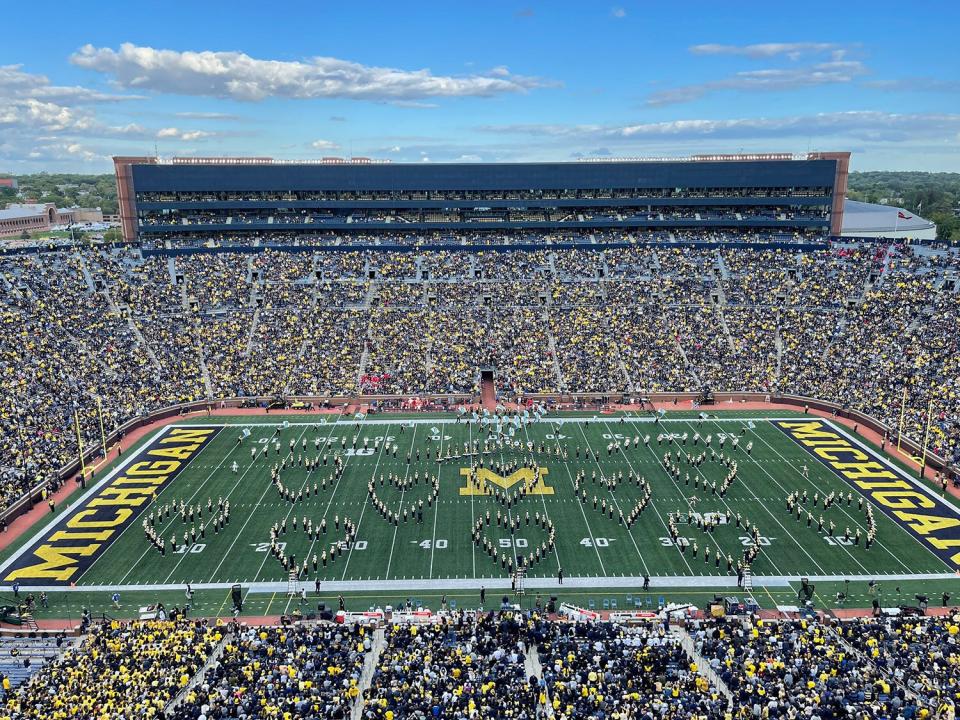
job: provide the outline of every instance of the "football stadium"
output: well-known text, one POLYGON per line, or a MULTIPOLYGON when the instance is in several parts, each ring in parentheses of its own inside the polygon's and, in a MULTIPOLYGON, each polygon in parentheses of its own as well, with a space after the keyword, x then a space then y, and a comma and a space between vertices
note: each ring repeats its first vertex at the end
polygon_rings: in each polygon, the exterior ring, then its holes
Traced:
MULTIPOLYGON (((849 188, 860 145, 800 152, 706 152, 628 159, 601 150, 559 161, 354 157, 273 158, 253 120, 208 100, 254 105, 270 94, 327 103, 313 76, 283 86, 283 68, 343 64, 364 80, 349 98, 429 114, 435 105, 395 94, 408 75, 445 81, 423 97, 438 101, 478 78, 484 86, 464 94, 479 105, 506 83, 517 96, 556 85, 497 66, 486 75, 440 77, 325 58, 272 62, 270 92, 247 76, 218 84, 239 57, 245 73, 262 61, 239 53, 159 51, 126 43, 118 51, 84 45, 69 62, 112 79, 83 89, 35 80, 29 118, 50 133, 100 132, 120 149, 105 155, 65 145, 68 161, 112 163, 117 207, 97 213, 111 234, 74 236, 80 211, 54 202, 72 182, 38 173, 48 190, 29 196, 36 178, 9 178, 0 276, 0 720, 347 720, 658 720, 954 720, 960 696, 960 246, 917 210, 934 202, 894 195, 874 203, 849 188), (41 118, 65 97, 119 108, 169 92, 197 103, 163 109, 180 127, 106 126, 93 111, 58 112, 53 125, 41 118), (263 141, 263 154, 205 154, 192 147, 217 135, 183 129, 202 119, 234 126, 223 137, 263 141), (178 142, 183 154, 130 150, 148 141, 178 142), (390 92, 370 95, 378 71, 393 73, 390 92), (137 57, 137 72, 115 69, 137 57)), ((820 54, 816 84, 854 70, 854 49, 805 43, 692 47, 690 53, 737 59, 820 54)), ((654 92, 657 107, 730 90, 730 79, 654 92)), ((20 65, 0 65, 0 100, 28 83, 20 65)), ((56 141, 14 131, 0 143, 0 162, 17 143, 56 141)), ((561 132, 550 124, 541 134, 567 140, 596 126, 561 132)), ((807 86, 797 66, 775 84, 807 86)), ((765 124, 758 137, 774 149, 778 135, 765 124)), ((743 139, 720 130, 717 150, 743 139)), ((746 93, 774 71, 755 71, 746 93)), ((317 152, 340 146, 316 139, 317 152)))
MULTIPOLYGON (((0 579, 22 601, 5 609, 7 619, 36 636, 108 618, 220 618, 259 625, 339 621, 266 632, 309 641, 312 662, 363 668, 374 626, 388 623, 376 647, 390 656, 423 626, 427 653, 448 653, 449 637, 485 636, 488 647, 535 646, 544 678, 572 646, 622 643, 625 625, 636 642, 665 635, 655 619, 698 618, 694 636, 673 635, 650 656, 618 661, 662 668, 682 700, 713 717, 751 678, 677 669, 691 636, 703 663, 788 633, 803 636, 789 651, 803 659, 813 644, 833 642, 873 655, 931 606, 950 606, 960 567, 957 479, 957 327, 960 254, 919 244, 839 238, 848 153, 804 157, 721 157, 664 162, 489 165, 301 164, 254 160, 116 158, 124 242, 88 250, 37 249, 3 255, 5 356, 30 371, 24 383, 7 385, 7 530, 0 579), (805 630, 809 618, 870 616, 894 608, 895 626, 868 625, 869 635, 834 626, 805 630), (750 618, 732 645, 709 628, 726 614, 750 618), (442 630, 434 624, 453 612, 458 624, 442 630)), ((170 654, 186 643, 198 653, 171 677, 196 675, 228 631, 222 625, 175 625, 160 632, 170 654)), ((500 698, 534 709, 545 701, 522 668, 495 654, 488 660, 500 698)), ((227 643, 239 667, 265 636, 236 628, 227 643)), ((376 674, 364 692, 373 707, 392 707, 397 686, 376 674)), ((344 687, 332 682, 313 701, 356 706, 357 677, 344 687)), ((872 663, 861 684, 895 682, 872 663)), ((948 616, 923 642, 957 629, 948 616)), ((583 700, 551 692, 554 710, 583 700)), ((844 666, 827 656, 818 661, 828 677, 844 666)))

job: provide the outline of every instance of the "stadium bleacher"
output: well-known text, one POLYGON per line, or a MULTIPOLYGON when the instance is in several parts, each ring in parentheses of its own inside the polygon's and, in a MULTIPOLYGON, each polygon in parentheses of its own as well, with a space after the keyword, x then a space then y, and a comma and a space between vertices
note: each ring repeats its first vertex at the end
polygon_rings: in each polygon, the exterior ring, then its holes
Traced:
POLYGON ((536 392, 638 393, 713 390, 793 393, 836 402, 896 427, 905 391, 906 436, 921 439, 930 398, 938 408, 930 432, 930 449, 953 461, 960 460, 960 305, 952 279, 960 267, 958 252, 907 246, 839 244, 816 251, 684 247, 679 245, 499 252, 428 250, 409 252, 210 252, 175 256, 122 249, 64 251, 0 259, 0 352, 3 503, 8 506, 41 481, 60 484, 59 468, 77 455, 74 408, 87 449, 100 443, 99 407, 108 433, 132 418, 174 403, 234 396, 478 393, 480 367, 496 367, 497 390, 505 399, 536 392))
POLYGON ((460 609, 434 614, 428 622, 388 622, 380 627, 317 621, 262 627, 234 623, 213 627, 195 621, 109 622, 92 626, 79 644, 32 639, 16 641, 23 652, 57 654, 18 687, 4 682, 2 716, 17 720, 46 717, 149 717, 190 720, 255 717, 385 719, 445 717, 702 719, 755 718, 920 718, 953 719, 960 692, 956 683, 958 615, 924 617, 767 619, 748 614, 716 619, 696 615, 623 624, 604 620, 574 621, 534 611, 477 612, 460 609))

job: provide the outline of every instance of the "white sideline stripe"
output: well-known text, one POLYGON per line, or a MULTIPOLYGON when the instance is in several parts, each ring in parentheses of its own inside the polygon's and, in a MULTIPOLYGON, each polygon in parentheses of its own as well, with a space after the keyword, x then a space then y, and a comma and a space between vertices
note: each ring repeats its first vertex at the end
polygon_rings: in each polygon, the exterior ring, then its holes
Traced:
MULTIPOLYGON (((695 422, 699 417, 679 418, 658 418, 650 416, 609 415, 605 417, 550 417, 530 422, 534 425, 548 423, 560 423, 615 424, 622 417, 638 424, 643 423, 653 424, 655 419, 660 423, 695 422)), ((456 425, 456 418, 418 418, 416 419, 364 419, 363 425, 435 425, 456 425)), ((800 415, 784 417, 751 416, 745 417, 730 417, 720 416, 708 418, 714 422, 796 421, 804 418, 800 415)), ((340 426, 354 426, 358 421, 353 419, 330 422, 289 422, 288 426, 318 426, 318 429, 340 426)), ((259 423, 225 423, 212 426, 228 428, 262 427, 277 427, 283 423, 259 423)), ((183 423, 166 426, 185 428, 211 426, 210 422, 203 425, 183 423)), ((466 421, 461 421, 460 425, 467 425, 466 421)))
MULTIPOLYGON (((512 585, 509 577, 499 578, 468 578, 350 581, 322 581, 321 592, 373 591, 378 592, 442 590, 479 590, 480 584, 489 589, 509 589, 512 585)), ((565 576, 561 587, 554 577, 525 578, 524 583, 526 589, 551 590, 577 589, 622 588, 640 592, 644 578, 636 576, 605 577, 601 576, 565 576)), ((685 588, 737 588, 735 576, 656 576, 650 578, 651 586, 647 594, 667 593, 685 588)), ((900 574, 880 574, 873 575, 831 575, 807 576, 811 582, 837 582, 848 580, 853 582, 882 581, 956 580, 954 573, 900 574)), ((29 586, 31 592, 122 592, 183 590, 183 583, 147 585, 88 585, 71 588, 62 586, 29 586)), ((278 593, 286 591, 287 581, 237 583, 249 593, 278 593)), ((753 576, 754 587, 786 587, 799 581, 799 575, 785 576, 753 576)), ((226 590, 236 583, 194 583, 192 589, 226 590)), ((0 590, 10 590, 5 586, 0 586, 0 590)))
MULTIPOLYGON (((148 446, 158 439, 169 427, 191 427, 187 425, 180 426, 167 426, 158 430, 144 443, 138 443, 136 451, 129 454, 126 460, 117 466, 64 509, 57 514, 41 529, 33 533, 31 537, 0 566, 0 575, 5 574, 9 567, 17 561, 37 540, 50 532, 56 525, 60 523, 64 516, 68 515, 78 508, 116 476, 126 469, 138 456, 143 448, 148 446)), ((204 424, 192 426, 196 428, 211 427, 221 428, 221 425, 204 424)))

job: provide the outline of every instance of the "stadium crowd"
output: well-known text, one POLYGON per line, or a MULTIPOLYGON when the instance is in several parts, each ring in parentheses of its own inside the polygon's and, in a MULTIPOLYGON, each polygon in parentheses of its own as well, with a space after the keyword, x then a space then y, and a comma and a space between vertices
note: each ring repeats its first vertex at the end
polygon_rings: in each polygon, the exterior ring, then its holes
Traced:
POLYGON ((365 655, 371 648, 370 633, 362 628, 327 625, 297 625, 288 627, 255 627, 239 629, 226 642, 219 660, 207 670, 178 706, 167 716, 169 720, 211 720, 225 718, 287 718, 343 720, 350 717, 351 707, 359 693, 359 683, 365 655))
POLYGON ((221 629, 204 621, 178 621, 157 620, 134 622, 110 621, 89 629, 84 643, 65 651, 61 657, 42 668, 14 693, 7 694, 0 715, 11 720, 82 718, 101 718, 105 719, 162 717, 164 707, 182 690, 205 663, 223 637, 221 629))
POLYGON ((662 624, 626 629, 614 623, 542 623, 540 627, 539 657, 549 704, 555 717, 568 720, 575 718, 723 718, 727 709, 727 698, 699 671, 696 663, 682 647, 679 636, 667 633, 662 624))
POLYGON ((379 659, 369 688, 364 691, 362 717, 369 720, 440 717, 462 718, 473 717, 532 719, 536 717, 539 693, 537 682, 525 674, 525 628, 522 616, 509 613, 480 615, 475 617, 456 612, 450 624, 419 625, 392 625, 387 628, 386 645, 379 659))
POLYGON ((663 618, 628 624, 600 620, 574 621, 543 613, 541 607, 521 613, 505 601, 500 611, 445 610, 426 622, 388 621, 383 630, 348 623, 297 621, 276 626, 209 625, 202 621, 108 622, 90 626, 80 645, 67 647, 20 688, 3 688, 0 714, 5 720, 91 718, 106 720, 134 717, 180 720, 364 718, 370 720, 449 718, 579 718, 701 720, 731 720, 743 718, 953 720, 960 693, 957 677, 960 614, 932 617, 867 617, 842 620, 812 614, 802 619, 763 619, 756 614, 711 618, 700 615, 669 624, 663 618))
POLYGON ((926 433, 926 408, 931 404, 930 448, 956 462, 960 458, 960 304, 957 300, 960 254, 901 245, 840 245, 805 253, 782 249, 707 249, 670 244, 617 248, 461 251, 208 252, 176 257, 116 249, 62 251, 0 258, 0 450, 0 504, 6 507, 44 480, 59 483, 58 469, 77 454, 77 430, 85 449, 99 447, 101 414, 106 433, 160 406, 231 396, 339 396, 363 393, 405 395, 479 392, 481 368, 495 368, 497 393, 505 400, 536 392, 644 393, 661 391, 736 390, 810 395, 870 413, 895 428, 903 405, 906 435, 921 441, 926 433))

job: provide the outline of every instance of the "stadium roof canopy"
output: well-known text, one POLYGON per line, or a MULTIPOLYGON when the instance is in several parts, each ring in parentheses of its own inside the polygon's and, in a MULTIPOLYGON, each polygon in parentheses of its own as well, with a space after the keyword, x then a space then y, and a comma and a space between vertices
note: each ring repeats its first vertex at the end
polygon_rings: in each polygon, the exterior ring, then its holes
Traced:
POLYGON ((861 202, 847 199, 844 203, 843 221, 841 235, 852 237, 875 237, 925 239, 936 239, 936 224, 900 207, 861 202))

